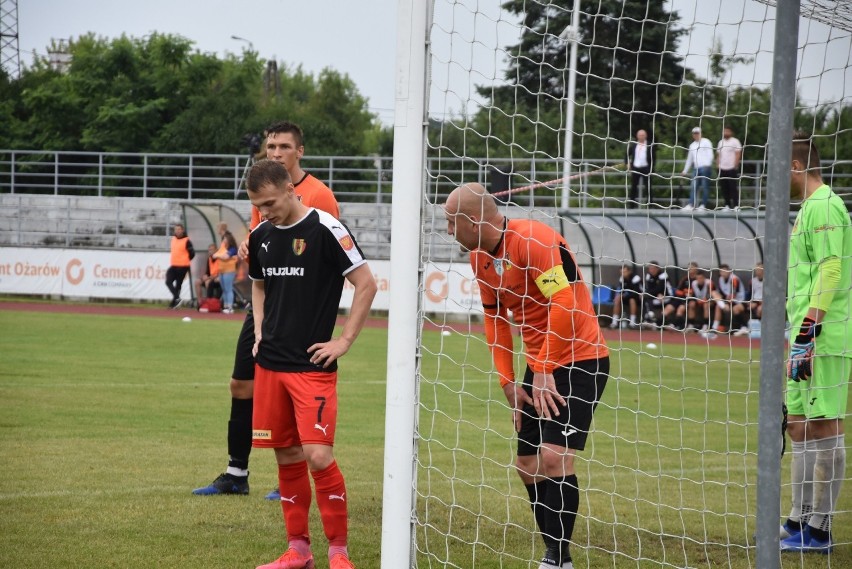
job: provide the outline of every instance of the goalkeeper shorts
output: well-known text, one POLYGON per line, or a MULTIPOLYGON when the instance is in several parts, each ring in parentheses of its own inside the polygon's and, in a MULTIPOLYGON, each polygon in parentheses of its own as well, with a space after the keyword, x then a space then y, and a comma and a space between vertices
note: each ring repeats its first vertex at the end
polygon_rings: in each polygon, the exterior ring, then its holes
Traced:
POLYGON ((849 378, 852 371, 852 358, 830 355, 817 355, 812 359, 813 374, 810 379, 797 382, 788 379, 787 383, 786 400, 789 415, 802 415, 809 419, 815 418, 844 419, 846 414, 849 378))
MULTIPOLYGON (((521 427, 518 436, 518 456, 536 455, 542 442, 576 450, 583 450, 588 436, 593 413, 606 385, 609 373, 610 362, 608 357, 598 359, 581 361, 569 366, 556 368, 553 373, 557 391, 566 399, 566 406, 561 409, 559 416, 552 415, 550 419, 540 418, 532 405, 525 405, 522 412, 521 427)), ((524 389, 531 397, 533 374, 528 366, 524 378, 524 389)))

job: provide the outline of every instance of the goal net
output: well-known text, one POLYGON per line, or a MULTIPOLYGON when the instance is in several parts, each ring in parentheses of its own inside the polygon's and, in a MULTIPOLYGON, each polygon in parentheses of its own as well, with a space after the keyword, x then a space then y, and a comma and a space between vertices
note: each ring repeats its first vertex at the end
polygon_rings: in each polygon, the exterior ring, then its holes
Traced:
MULTIPOLYGON (((526 491, 515 470, 516 436, 483 332, 483 309, 466 253, 449 236, 442 206, 453 187, 477 182, 496 195, 501 213, 510 219, 538 219, 566 237, 589 289, 611 354, 611 376, 596 411, 589 440, 575 461, 581 496, 571 549, 575 567, 754 567, 761 313, 748 299, 760 292, 764 244, 775 3, 748 0, 651 2, 624 0, 583 0, 574 2, 433 0, 428 27, 427 114, 420 256, 420 296, 412 532, 412 567, 536 568, 544 550, 526 491), (691 265, 725 297, 721 301, 708 297, 709 286, 673 294, 691 265), (649 296, 630 303, 633 283, 656 281, 667 275, 662 300, 649 296), (709 166, 698 164, 703 145, 709 145, 709 166), (688 147, 699 143, 687 169, 688 147)), ((795 127, 814 131, 829 183, 846 199, 852 187, 852 36, 848 3, 816 0, 801 3, 795 127)), ((834 518, 835 549, 828 566, 852 566, 852 493, 847 485, 834 518)), ((790 510, 789 454, 781 462, 782 516, 790 510)), ((523 377, 525 361, 516 317, 516 376, 523 377)), ((784 566, 801 566, 803 556, 785 557, 784 566)))

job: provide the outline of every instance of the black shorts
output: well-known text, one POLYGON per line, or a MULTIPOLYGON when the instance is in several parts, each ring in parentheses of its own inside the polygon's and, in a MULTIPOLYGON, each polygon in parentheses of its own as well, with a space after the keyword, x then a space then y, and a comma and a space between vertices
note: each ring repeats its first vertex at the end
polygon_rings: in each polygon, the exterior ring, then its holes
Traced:
MULTIPOLYGON (((532 405, 525 405, 522 412, 521 428, 518 434, 518 456, 536 455, 542 442, 576 450, 584 450, 588 435, 593 413, 607 383, 610 364, 608 356, 600 359, 575 362, 572 366, 556 368, 553 373, 558 393, 566 399, 566 406, 560 410, 560 415, 547 419, 540 419, 532 405)), ((527 367, 524 379, 524 389, 531 396, 532 390, 533 371, 527 367)))
POLYGON ((252 312, 250 310, 246 315, 243 326, 241 330, 236 348, 234 368, 231 377, 236 380, 241 380, 250 381, 254 380, 255 368, 255 362, 252 352, 255 340, 254 331, 254 321, 252 312))

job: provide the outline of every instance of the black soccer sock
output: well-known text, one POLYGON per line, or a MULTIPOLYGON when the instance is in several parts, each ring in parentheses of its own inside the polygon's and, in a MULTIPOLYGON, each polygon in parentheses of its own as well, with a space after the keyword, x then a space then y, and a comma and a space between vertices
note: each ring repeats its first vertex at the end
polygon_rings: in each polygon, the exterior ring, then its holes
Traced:
POLYGON ((230 419, 228 425, 228 451, 230 459, 227 466, 247 470, 252 441, 252 423, 253 399, 240 399, 232 398, 232 403, 230 419))
POLYGON ((526 484, 525 487, 529 495, 530 505, 534 515, 536 523, 540 533, 545 534, 546 522, 545 513, 546 509, 544 504, 545 500, 547 484, 546 479, 533 484, 526 484))
POLYGON ((579 504, 579 496, 578 481, 576 475, 557 478, 550 478, 546 480, 547 486, 545 498, 546 536, 546 543, 559 543, 564 556, 568 551, 568 542, 572 536, 579 504))

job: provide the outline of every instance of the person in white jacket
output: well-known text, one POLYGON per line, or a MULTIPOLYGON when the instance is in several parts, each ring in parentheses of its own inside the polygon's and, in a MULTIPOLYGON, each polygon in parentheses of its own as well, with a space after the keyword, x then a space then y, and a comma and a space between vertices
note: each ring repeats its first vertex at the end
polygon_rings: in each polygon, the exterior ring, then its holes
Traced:
POLYGON ((682 175, 687 175, 693 167, 690 201, 683 209, 692 210, 695 206, 699 211, 707 208, 709 199, 710 179, 714 157, 714 148, 709 139, 702 137, 701 127, 694 127, 692 131, 693 141, 689 146, 687 159, 682 175), (702 196, 701 205, 697 203, 697 192, 699 183, 702 188, 702 196))

